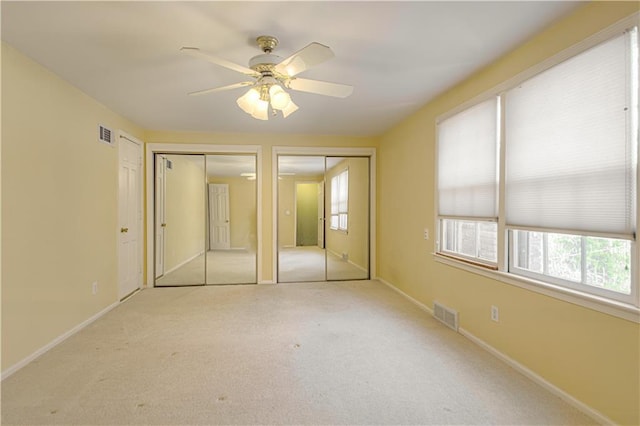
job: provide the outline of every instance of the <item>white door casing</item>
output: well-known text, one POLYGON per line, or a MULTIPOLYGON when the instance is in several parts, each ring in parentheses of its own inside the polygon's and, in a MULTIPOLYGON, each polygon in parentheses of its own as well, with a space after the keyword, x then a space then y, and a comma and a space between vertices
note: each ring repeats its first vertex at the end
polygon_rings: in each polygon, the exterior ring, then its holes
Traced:
POLYGON ((319 182, 318 185, 318 247, 324 248, 324 214, 325 216, 324 209, 324 182, 319 182))
POLYGON ((142 202, 141 198, 142 190, 141 186, 142 166, 142 143, 134 138, 120 134, 118 147, 119 157, 118 228, 118 279, 119 287, 118 294, 120 299, 124 298, 141 287, 142 281, 142 202))
POLYGON ((166 182, 165 178, 166 164, 166 157, 158 154, 155 159, 156 163, 155 184, 156 195, 155 214, 155 279, 164 275, 165 238, 166 219, 165 215, 166 207, 165 201, 166 191, 166 182))
MULTIPOLYGON (((278 156, 286 155, 322 156, 345 157, 369 157, 370 162, 369 169, 369 224, 376 224, 376 212, 375 208, 376 204, 376 148, 370 147, 303 147, 281 146, 273 146, 271 153, 272 157, 271 164, 278 164, 278 156)), ((369 274, 372 280, 377 277, 376 264, 376 230, 375 226, 369 226, 369 274)), ((278 218, 278 167, 272 167, 272 218, 278 218)), ((278 267, 277 261, 278 255, 272 256, 272 265, 273 277, 276 278, 278 267)), ((278 235, 278 220, 274 219, 272 222, 272 235, 278 235)), ((277 238, 272 238, 272 253, 278 253, 277 238)))
MULTIPOLYGON (((219 154, 250 154, 256 156, 256 195, 257 201, 256 234, 257 280, 259 284, 270 284, 274 283, 271 275, 263 276, 263 223, 262 208, 263 204, 262 187, 262 147, 258 145, 231 145, 197 144, 151 143, 145 143, 146 161, 150 166, 146 168, 146 182, 153 182, 155 169, 152 165, 156 154, 180 154, 184 153, 219 154)), ((146 270, 146 285, 153 288, 155 284, 154 268, 155 264, 154 254, 155 248, 154 212, 155 196, 154 185, 145 185, 146 195, 146 236, 147 247, 145 264, 146 270)))
POLYGON ((228 184, 209 184, 209 197, 210 231, 210 249, 230 249, 230 226, 229 203, 229 188, 228 184))

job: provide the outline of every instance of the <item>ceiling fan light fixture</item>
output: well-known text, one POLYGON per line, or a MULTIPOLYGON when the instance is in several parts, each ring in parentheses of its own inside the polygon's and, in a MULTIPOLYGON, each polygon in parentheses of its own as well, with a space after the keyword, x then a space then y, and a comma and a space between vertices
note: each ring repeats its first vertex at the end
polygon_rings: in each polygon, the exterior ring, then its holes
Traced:
POLYGON ((287 117, 294 112, 298 110, 299 107, 292 101, 290 101, 288 105, 283 109, 282 110, 283 115, 285 118, 287 117))
POLYGON ((252 88, 242 96, 237 99, 237 103, 240 108, 248 114, 253 114, 256 104, 256 103, 260 98, 260 93, 256 88, 252 88))
POLYGON ((291 102, 291 98, 289 94, 283 90, 282 86, 275 84, 277 85, 272 85, 269 89, 270 102, 272 108, 280 110, 284 110, 291 102))
POLYGON ((261 99, 259 99, 254 102, 255 106, 251 114, 254 118, 262 120, 268 120, 268 116, 269 102, 261 99))
POLYGON ((327 46, 314 41, 285 59, 271 53, 278 44, 278 39, 272 36, 264 35, 255 39, 263 53, 250 59, 248 68, 231 62, 217 56, 205 53, 194 47, 182 47, 180 50, 189 55, 200 58, 252 78, 252 81, 245 81, 220 87, 212 88, 189 93, 189 95, 198 95, 251 86, 250 90, 236 100, 238 106, 246 113, 257 119, 268 120, 271 113, 275 118, 280 110, 285 119, 299 108, 292 100, 288 91, 292 90, 340 98, 344 98, 352 94, 353 87, 347 85, 327 82, 318 80, 300 79, 295 76, 334 57, 334 52, 327 46))

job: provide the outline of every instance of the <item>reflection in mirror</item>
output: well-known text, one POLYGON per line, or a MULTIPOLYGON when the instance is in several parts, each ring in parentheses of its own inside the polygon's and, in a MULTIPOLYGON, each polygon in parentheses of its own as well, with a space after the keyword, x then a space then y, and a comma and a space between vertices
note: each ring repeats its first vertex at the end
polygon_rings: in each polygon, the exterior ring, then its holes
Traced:
POLYGON ((291 282, 326 281, 324 243, 324 156, 278 156, 278 282, 291 282))
POLYGON ((256 263, 257 231, 256 163, 256 157, 252 155, 220 155, 206 155, 208 204, 207 209, 208 222, 207 243, 207 263, 206 284, 248 284, 257 282, 256 263))
POLYGON ((156 286, 205 285, 205 260, 204 256, 205 246, 205 159, 203 155, 164 155, 156 154, 156 217, 155 224, 156 244, 156 260, 155 264, 156 286))
POLYGON ((327 157, 325 178, 326 186, 325 202, 327 207, 327 219, 325 223, 325 236, 327 267, 327 280, 344 280, 369 279, 369 159, 365 157, 327 157))
POLYGON ((278 282, 291 282, 369 279, 369 157, 286 156, 278 156, 278 282))

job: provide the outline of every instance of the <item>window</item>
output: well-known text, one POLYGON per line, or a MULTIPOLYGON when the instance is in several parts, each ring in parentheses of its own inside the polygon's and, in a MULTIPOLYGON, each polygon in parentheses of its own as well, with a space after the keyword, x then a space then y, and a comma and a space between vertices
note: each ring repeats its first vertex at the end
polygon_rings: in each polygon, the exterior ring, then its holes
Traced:
POLYGON ((638 88, 630 86, 630 54, 629 43, 630 33, 605 42, 569 59, 507 91, 505 95, 505 176, 506 222, 509 227, 525 227, 533 230, 548 229, 588 234, 600 233, 623 238, 633 238, 634 227, 635 155, 636 138, 631 137, 633 128, 629 124, 637 121, 632 112, 638 105, 631 98, 638 88))
POLYGON ((438 130, 438 184, 440 228, 442 240, 442 251, 460 257, 475 261, 493 264, 497 262, 497 188, 498 182, 497 170, 498 158, 498 99, 491 99, 464 111, 440 123, 438 130))
POLYGON ((636 252, 638 157, 638 30, 634 27, 531 77, 483 102, 438 122, 438 252, 493 267, 501 271, 639 306, 636 252))
POLYGON ((348 227, 348 169, 331 178, 331 208, 330 229, 335 230, 347 231, 348 227))
POLYGON ((514 248, 510 268, 513 272, 580 290, 584 285, 592 287, 591 292, 618 299, 617 294, 626 295, 631 294, 631 241, 626 240, 553 233, 525 231, 515 230, 512 234, 514 248))
POLYGON ((442 219, 443 247, 443 251, 477 260, 493 263, 497 263, 497 224, 494 222, 470 221, 442 219))

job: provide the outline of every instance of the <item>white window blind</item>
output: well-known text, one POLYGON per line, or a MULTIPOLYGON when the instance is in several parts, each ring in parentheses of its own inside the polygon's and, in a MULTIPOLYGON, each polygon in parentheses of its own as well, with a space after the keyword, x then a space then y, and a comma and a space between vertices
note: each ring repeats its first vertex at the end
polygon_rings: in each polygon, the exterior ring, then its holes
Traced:
POLYGON ((459 113, 441 122, 438 127, 438 208, 440 216, 492 219, 497 218, 497 185, 498 107, 497 98, 493 98, 459 113))
POLYGON ((348 170, 346 170, 339 175, 339 229, 343 230, 347 230, 348 204, 348 170))
POLYGON ((331 220, 330 225, 331 229, 338 229, 346 231, 348 226, 348 169, 342 172, 331 179, 331 220))
POLYGON ((540 74, 506 93, 505 112, 506 167, 505 172, 506 226, 603 233, 632 239, 634 232, 635 176, 637 141, 637 87, 629 87, 638 78, 632 79, 634 55, 629 54, 629 46, 636 38, 627 33, 582 53, 540 74))
POLYGON ((339 225, 339 176, 334 176, 331 180, 331 212, 330 229, 338 229, 339 225))

